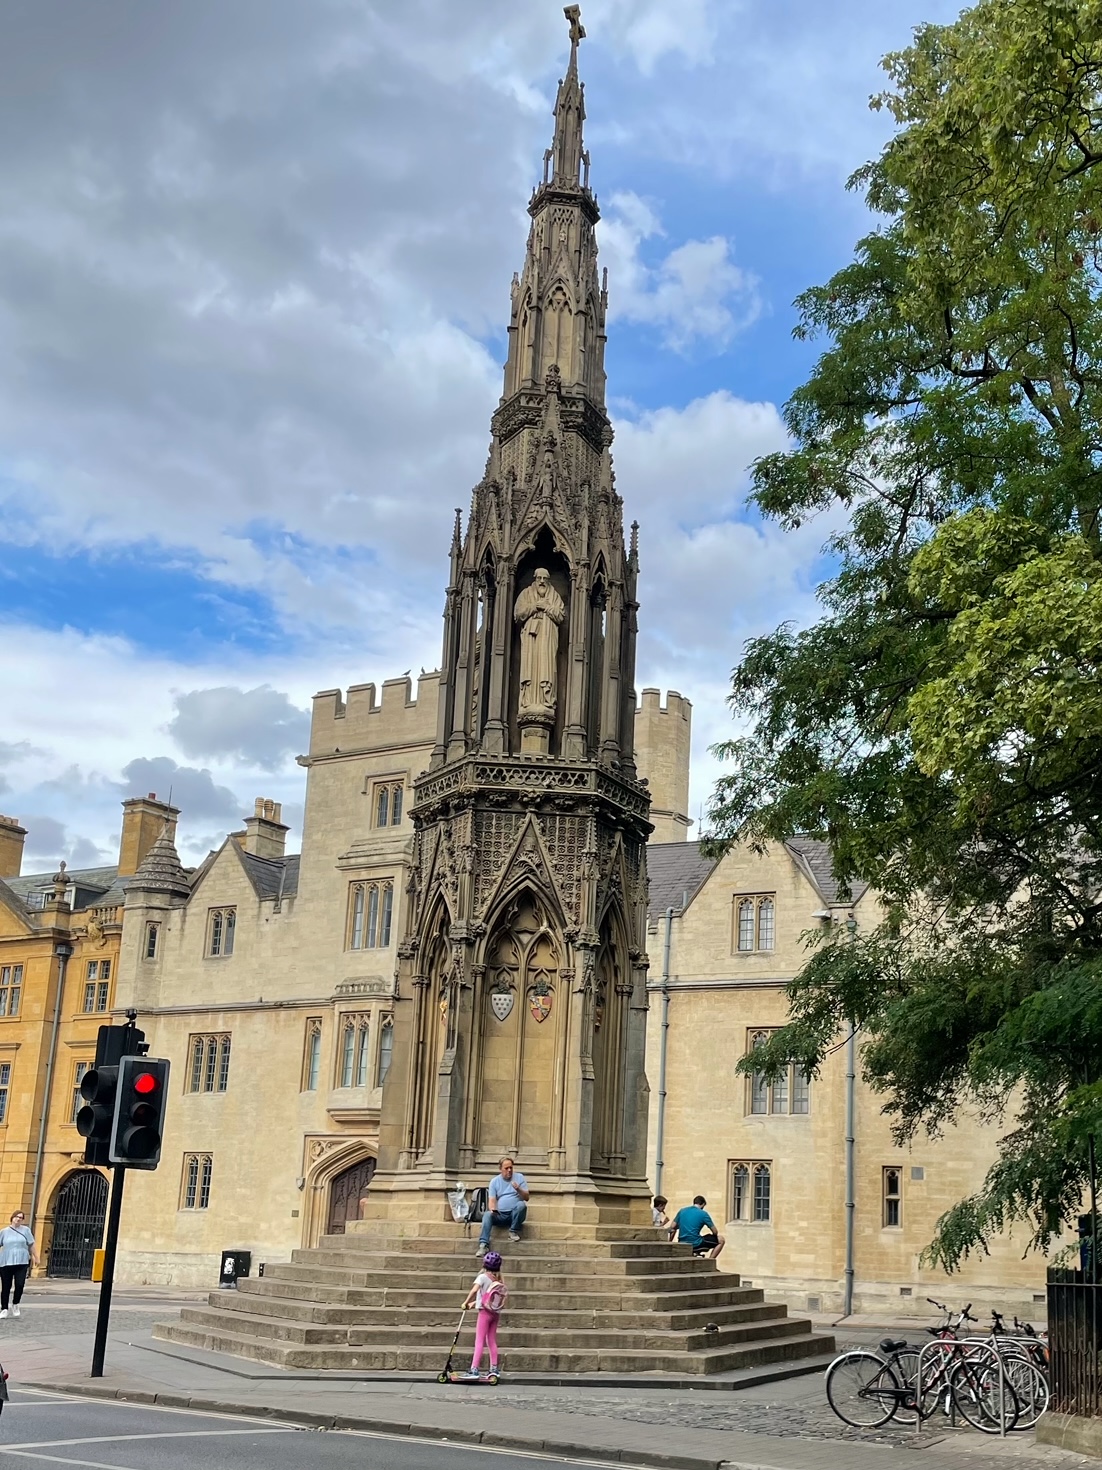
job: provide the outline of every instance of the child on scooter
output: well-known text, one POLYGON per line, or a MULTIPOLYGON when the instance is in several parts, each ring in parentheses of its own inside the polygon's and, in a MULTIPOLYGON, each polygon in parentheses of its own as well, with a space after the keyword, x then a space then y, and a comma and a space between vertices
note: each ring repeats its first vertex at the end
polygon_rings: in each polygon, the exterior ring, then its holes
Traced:
POLYGON ((465 1377, 476 1381, 480 1376, 479 1368, 484 1351, 488 1350, 490 1362, 489 1371, 491 1377, 499 1376, 497 1333, 498 1322, 508 1294, 501 1275, 502 1256, 496 1251, 487 1251, 483 1258, 481 1270, 474 1280, 464 1305, 464 1310, 477 1306, 476 1336, 471 1368, 465 1377))

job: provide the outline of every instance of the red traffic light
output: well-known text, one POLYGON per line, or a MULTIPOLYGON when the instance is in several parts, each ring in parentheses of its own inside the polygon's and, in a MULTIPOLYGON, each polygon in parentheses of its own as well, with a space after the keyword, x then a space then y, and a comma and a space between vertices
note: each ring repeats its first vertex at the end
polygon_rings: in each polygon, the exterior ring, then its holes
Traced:
POLYGON ((133 1087, 136 1092, 143 1095, 149 1095, 158 1089, 158 1079, 149 1072, 140 1074, 133 1080, 133 1087))

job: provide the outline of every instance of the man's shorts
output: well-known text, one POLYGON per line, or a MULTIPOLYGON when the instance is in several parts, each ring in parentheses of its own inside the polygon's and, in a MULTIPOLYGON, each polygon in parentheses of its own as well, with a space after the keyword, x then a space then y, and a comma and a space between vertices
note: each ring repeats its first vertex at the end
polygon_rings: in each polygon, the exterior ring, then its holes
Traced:
POLYGON ((702 1236, 695 1243, 685 1242, 680 1243, 690 1245, 694 1256, 708 1253, 714 1250, 718 1244, 718 1237, 710 1237, 702 1236))

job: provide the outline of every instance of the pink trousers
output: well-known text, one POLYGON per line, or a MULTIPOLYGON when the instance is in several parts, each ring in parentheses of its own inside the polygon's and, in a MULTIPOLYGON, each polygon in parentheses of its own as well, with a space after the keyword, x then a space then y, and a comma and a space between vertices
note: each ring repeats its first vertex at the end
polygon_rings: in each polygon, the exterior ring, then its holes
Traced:
POLYGON ((496 1366, 498 1362, 497 1331, 499 1314, 481 1307, 477 1314, 476 1332, 474 1350, 472 1361, 472 1369, 478 1370, 484 1352, 488 1347, 490 1366, 496 1366))

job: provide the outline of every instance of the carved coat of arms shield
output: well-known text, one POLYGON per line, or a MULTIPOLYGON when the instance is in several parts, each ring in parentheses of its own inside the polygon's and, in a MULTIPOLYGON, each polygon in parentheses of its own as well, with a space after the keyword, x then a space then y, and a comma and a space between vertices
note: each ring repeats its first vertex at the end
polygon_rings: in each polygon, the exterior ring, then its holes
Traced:
POLYGON ((529 991, 529 1002, 530 1012, 536 1022, 541 1023, 551 1014, 553 994, 548 990, 534 988, 529 991))
POLYGON ((490 1005, 493 1013, 500 1022, 504 1022, 512 1012, 515 996, 513 990, 499 990, 490 994, 490 1005))

